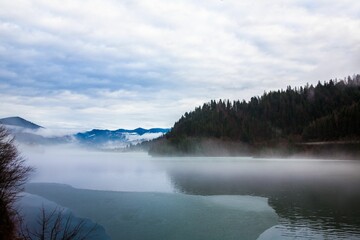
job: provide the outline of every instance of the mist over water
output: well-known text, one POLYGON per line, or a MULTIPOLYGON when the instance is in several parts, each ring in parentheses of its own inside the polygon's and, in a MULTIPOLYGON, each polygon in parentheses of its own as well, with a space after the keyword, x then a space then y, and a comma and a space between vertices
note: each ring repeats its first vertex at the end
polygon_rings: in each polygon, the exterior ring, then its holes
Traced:
POLYGON ((69 146, 57 147, 37 147, 21 146, 21 151, 27 159, 28 164, 35 167, 36 171, 32 177, 30 182, 47 182, 68 184, 77 188, 134 192, 148 192, 177 193, 206 196, 213 195, 248 195, 266 198, 270 207, 274 209, 279 218, 278 225, 265 232, 260 239, 270 239, 280 235, 281 239, 293 239, 285 236, 296 236, 300 238, 317 239, 360 239, 360 190, 360 162, 344 160, 308 159, 258 159, 246 157, 171 157, 153 158, 144 153, 127 153, 90 151, 69 146))
POLYGON ((60 147, 45 147, 39 146, 33 147, 25 146, 21 146, 21 150, 29 165, 33 166, 36 170, 29 181, 34 182, 47 182, 68 184, 75 187, 80 188, 99 190, 126 191, 131 191, 142 192, 146 191, 155 192, 172 192, 173 188, 165 171, 157 167, 146 153, 123 153, 113 152, 91 151, 69 145, 65 145, 60 147))
POLYGON ((70 145, 54 146, 28 146, 20 145, 20 150, 29 165, 35 167, 36 171, 31 177, 31 182, 52 182, 68 184, 80 188, 95 189, 99 190, 171 192, 177 191, 194 194, 212 195, 217 194, 256 194, 256 192, 246 191, 248 185, 262 182, 264 187, 281 185, 283 187, 292 184, 309 184, 313 186, 325 185, 357 192, 359 188, 354 184, 360 182, 360 161, 315 159, 287 159, 267 158, 231 157, 151 157, 145 152, 125 153, 105 151, 92 151, 70 145), (199 191, 191 191, 177 181, 182 178, 186 179, 193 184, 203 183, 210 189, 199 191), (222 185, 228 185, 232 190, 230 190, 222 185), (237 188, 233 187, 240 184, 243 186, 237 188))
POLYGON ((173 184, 178 191, 189 194, 206 195, 248 195, 266 197, 269 204, 275 211, 279 217, 279 225, 268 230, 260 239, 348 239, 360 239, 360 188, 360 162, 356 161, 336 160, 294 159, 266 159, 236 158, 199 158, 192 162, 180 161, 175 167, 171 162, 167 168, 173 184))

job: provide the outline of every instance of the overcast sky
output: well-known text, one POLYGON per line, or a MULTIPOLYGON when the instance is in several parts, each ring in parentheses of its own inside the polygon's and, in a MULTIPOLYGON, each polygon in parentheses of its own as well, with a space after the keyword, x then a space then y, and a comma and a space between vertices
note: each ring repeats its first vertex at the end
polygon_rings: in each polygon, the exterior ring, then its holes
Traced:
POLYGON ((263 92, 293 86, 299 86, 360 73, 360 0, 326 0, 322 1, 304 0, 285 1, 227 0, 86 0, 0 0, 0 117, 20 116, 48 128, 60 128, 83 129, 102 128, 171 127, 185 112, 213 99, 248 99, 263 92))

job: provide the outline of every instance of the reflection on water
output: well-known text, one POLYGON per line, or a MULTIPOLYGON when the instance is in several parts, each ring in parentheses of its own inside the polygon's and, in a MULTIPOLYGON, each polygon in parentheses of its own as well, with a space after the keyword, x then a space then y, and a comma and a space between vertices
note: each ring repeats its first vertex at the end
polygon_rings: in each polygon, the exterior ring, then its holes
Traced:
POLYGON ((168 164, 167 169, 174 186, 181 192, 189 194, 212 195, 227 194, 260 196, 268 198, 269 205, 273 207, 280 218, 278 227, 272 230, 284 238, 288 236, 311 239, 360 239, 360 162, 352 161, 296 160, 268 160, 242 159, 230 159, 220 158, 216 160, 202 159, 206 162, 200 162, 201 158, 194 162, 180 161, 176 166, 168 164))
POLYGON ((26 191, 36 194, 55 202, 60 205, 72 209, 75 213, 84 218, 90 218, 102 225, 113 240, 123 239, 128 240, 184 240, 198 240, 202 239, 211 240, 253 240, 268 229, 277 224, 277 216, 274 210, 268 206, 266 198, 247 196, 202 196, 168 193, 128 192, 100 191, 77 189, 65 185, 36 183, 38 184, 27 184, 26 191))
POLYGON ((35 182, 52 182, 65 183, 80 188, 103 190, 146 192, 178 192, 195 195, 248 195, 266 197, 270 206, 274 209, 279 217, 279 225, 268 230, 264 235, 276 240, 278 235, 285 239, 290 236, 312 239, 360 239, 360 161, 338 161, 294 159, 285 160, 277 159, 223 158, 198 157, 194 158, 151 158, 144 154, 130 154, 95 152, 72 149, 63 150, 52 148, 45 149, 22 149, 29 163, 38 169, 31 180, 35 182))

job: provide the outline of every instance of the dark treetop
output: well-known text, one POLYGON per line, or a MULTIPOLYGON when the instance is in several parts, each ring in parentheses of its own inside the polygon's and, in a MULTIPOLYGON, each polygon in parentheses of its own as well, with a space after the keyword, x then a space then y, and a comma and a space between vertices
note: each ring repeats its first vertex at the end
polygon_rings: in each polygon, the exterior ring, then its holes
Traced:
POLYGON ((360 140, 360 75, 355 75, 342 80, 332 80, 323 83, 319 81, 316 86, 308 85, 298 88, 287 87, 287 89, 265 93, 260 97, 252 97, 250 101, 213 100, 198 107, 192 112, 187 112, 176 122, 171 130, 163 138, 156 141, 151 146, 150 153, 165 154, 174 153, 189 153, 204 152, 204 146, 211 150, 212 147, 208 143, 204 144, 204 138, 216 145, 232 143, 232 149, 243 149, 269 147, 280 144, 318 142, 341 141, 353 142, 360 140))

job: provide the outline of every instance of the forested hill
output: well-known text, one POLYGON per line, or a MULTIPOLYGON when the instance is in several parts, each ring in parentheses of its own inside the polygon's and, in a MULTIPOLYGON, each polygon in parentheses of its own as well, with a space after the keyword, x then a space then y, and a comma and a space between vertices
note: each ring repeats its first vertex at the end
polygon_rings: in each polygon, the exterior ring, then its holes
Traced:
POLYGON ((213 100, 198 107, 194 111, 184 114, 165 137, 154 144, 151 150, 152 153, 185 152, 199 151, 199 146, 192 146, 202 139, 211 139, 216 142, 234 142, 249 146, 262 146, 277 143, 295 143, 321 141, 346 141, 360 140, 360 74, 341 80, 332 80, 323 83, 319 82, 316 86, 308 85, 298 88, 289 87, 285 90, 281 90, 265 93, 260 97, 252 97, 250 101, 213 100))

